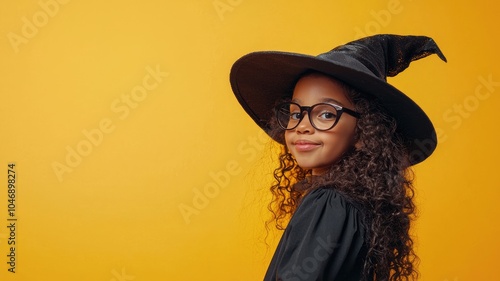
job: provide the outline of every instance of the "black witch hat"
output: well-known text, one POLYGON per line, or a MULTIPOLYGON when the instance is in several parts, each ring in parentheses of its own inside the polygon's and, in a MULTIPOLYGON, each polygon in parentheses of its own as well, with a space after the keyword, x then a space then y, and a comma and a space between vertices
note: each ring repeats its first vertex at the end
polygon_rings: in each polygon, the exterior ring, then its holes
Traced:
POLYGON ((265 131, 269 132, 269 122, 272 116, 273 108, 277 101, 291 96, 295 85, 298 79, 303 73, 313 70, 329 75, 357 89, 363 94, 375 97, 379 102, 397 122, 397 131, 404 140, 411 158, 411 164, 416 164, 424 160, 433 153, 437 144, 435 129, 425 112, 412 100, 398 89, 387 83, 387 76, 394 76, 408 67, 411 62, 435 53, 445 62, 446 59, 432 38, 421 36, 406 36, 383 34, 359 39, 337 47, 328 52, 315 56, 286 52, 272 51, 254 52, 246 55, 237 60, 232 67, 230 75, 231 86, 236 97, 249 116, 265 131))

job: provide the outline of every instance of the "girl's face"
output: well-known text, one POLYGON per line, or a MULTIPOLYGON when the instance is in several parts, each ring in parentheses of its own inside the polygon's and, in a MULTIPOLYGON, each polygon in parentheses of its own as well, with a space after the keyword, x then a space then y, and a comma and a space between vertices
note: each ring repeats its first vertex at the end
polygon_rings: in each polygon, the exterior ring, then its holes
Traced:
MULTIPOLYGON (((319 131, 312 126, 306 112, 304 112, 305 116, 295 129, 285 131, 285 143, 301 168, 306 169, 311 169, 313 175, 318 175, 324 173, 329 167, 340 159, 343 153, 354 145, 353 142, 356 124, 356 118, 344 112, 338 122, 332 129, 325 131, 319 131)), ((312 106, 318 103, 325 103, 336 104, 354 110, 355 108, 348 98, 345 90, 337 80, 320 74, 313 74, 302 77, 296 84, 293 94, 292 101, 302 106, 312 106)))

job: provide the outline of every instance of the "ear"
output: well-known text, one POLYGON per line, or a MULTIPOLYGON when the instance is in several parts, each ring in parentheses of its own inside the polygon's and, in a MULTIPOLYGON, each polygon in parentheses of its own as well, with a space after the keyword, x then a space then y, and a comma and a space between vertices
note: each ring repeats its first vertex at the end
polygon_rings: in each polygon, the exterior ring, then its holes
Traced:
POLYGON ((352 138, 353 148, 354 146, 355 150, 358 150, 363 147, 363 144, 360 138, 360 134, 358 124, 359 121, 357 121, 356 124, 355 131, 354 129, 354 134, 352 138))

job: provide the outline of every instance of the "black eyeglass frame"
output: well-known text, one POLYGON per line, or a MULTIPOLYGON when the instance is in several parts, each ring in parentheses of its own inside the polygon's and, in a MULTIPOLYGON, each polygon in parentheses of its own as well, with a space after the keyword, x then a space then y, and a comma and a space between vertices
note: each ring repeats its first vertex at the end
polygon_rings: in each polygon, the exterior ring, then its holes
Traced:
POLYGON ((275 107, 275 112, 279 126, 285 130, 292 130, 298 127, 298 126, 302 121, 305 115, 303 113, 305 110, 309 119, 310 124, 317 130, 322 131, 326 131, 331 129, 336 126, 341 117, 344 112, 358 119, 361 117, 361 114, 355 111, 345 107, 336 104, 330 103, 318 103, 311 106, 302 106, 295 102, 284 102, 275 107), (311 113, 314 108, 320 105, 327 105, 331 106, 335 108, 337 112, 336 118, 333 124, 329 128, 325 129, 321 129, 317 128, 313 121, 311 119, 311 113), (278 117, 280 113, 278 111, 286 105, 293 105, 299 106, 301 116, 296 125, 290 128, 281 124, 280 119, 278 117))

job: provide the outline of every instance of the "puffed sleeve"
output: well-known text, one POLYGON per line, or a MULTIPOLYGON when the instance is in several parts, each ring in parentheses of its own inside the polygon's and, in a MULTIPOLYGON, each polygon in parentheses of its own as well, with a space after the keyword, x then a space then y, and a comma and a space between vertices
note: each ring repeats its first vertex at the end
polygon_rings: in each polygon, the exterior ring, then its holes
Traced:
POLYGON ((361 280, 366 250, 364 241, 365 229, 362 223, 362 213, 357 209, 342 196, 334 190, 325 188, 320 188, 309 193, 303 200, 290 221, 280 241, 264 279, 266 281, 332 280, 339 281, 347 280, 351 281, 361 280))

